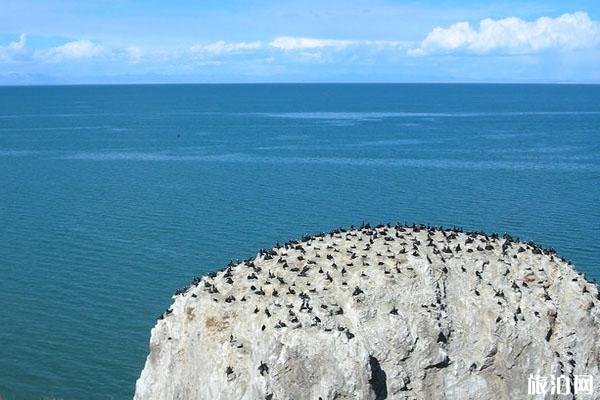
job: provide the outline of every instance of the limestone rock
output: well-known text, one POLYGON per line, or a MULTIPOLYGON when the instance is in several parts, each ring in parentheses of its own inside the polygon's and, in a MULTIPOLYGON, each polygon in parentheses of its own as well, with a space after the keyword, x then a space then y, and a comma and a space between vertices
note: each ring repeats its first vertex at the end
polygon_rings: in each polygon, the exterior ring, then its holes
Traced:
POLYGON ((497 235, 415 226, 370 226, 308 237, 261 252, 253 259, 231 264, 224 270, 194 280, 190 288, 176 292, 172 306, 160 317, 151 334, 150 353, 136 386, 135 399, 285 400, 322 399, 514 399, 527 397, 529 375, 565 375, 572 385, 575 375, 594 375, 593 395, 577 395, 583 399, 600 396, 600 302, 597 287, 575 272, 569 264, 550 250, 497 235))

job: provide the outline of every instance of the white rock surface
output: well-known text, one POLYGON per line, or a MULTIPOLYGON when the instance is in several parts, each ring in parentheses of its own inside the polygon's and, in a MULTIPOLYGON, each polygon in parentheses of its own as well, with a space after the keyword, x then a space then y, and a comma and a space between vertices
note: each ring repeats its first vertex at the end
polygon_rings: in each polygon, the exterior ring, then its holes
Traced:
POLYGON ((502 237, 422 227, 368 226, 346 231, 336 231, 260 252, 256 258, 230 266, 224 270, 195 280, 190 289, 175 295, 173 305, 158 321, 151 334, 150 353, 136 387, 135 399, 285 400, 322 399, 502 399, 545 398, 527 395, 529 374, 566 375, 571 382, 575 375, 594 375, 594 395, 576 395, 582 399, 600 398, 600 302, 597 288, 574 271, 569 264, 550 251, 502 237))

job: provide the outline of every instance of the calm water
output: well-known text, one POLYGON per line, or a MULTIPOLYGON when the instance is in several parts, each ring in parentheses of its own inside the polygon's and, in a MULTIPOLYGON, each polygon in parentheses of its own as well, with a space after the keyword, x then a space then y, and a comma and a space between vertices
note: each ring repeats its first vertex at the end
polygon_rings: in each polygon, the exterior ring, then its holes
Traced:
POLYGON ((258 248, 309 233, 362 222, 401 221, 450 225, 509 233, 556 248, 590 278, 600 279, 600 86, 516 85, 188 85, 184 86, 145 86, 0 88, 0 393, 4 398, 129 399, 147 353, 149 333, 156 316, 170 304, 170 295, 194 276, 224 265, 231 259, 249 257, 258 248))

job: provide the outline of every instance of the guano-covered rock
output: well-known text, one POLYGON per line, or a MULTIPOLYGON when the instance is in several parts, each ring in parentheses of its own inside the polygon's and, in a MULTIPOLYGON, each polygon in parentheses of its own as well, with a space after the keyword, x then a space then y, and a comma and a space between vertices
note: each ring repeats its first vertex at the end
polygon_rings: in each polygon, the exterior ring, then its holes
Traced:
MULTIPOLYGON (((194 280, 192 287, 177 292, 172 305, 159 319, 151 334, 150 353, 136 387, 135 399, 279 400, 404 399, 514 399, 527 397, 529 375, 566 376, 572 389, 575 375, 595 375, 593 393, 600 397, 600 302, 597 287, 587 281, 559 256, 534 244, 515 241, 510 237, 418 226, 365 226, 355 229, 334 231, 261 251, 255 258, 230 265, 224 270, 194 280)), ((576 398, 591 399, 595 396, 582 394, 576 398)), ((573 393, 559 398, 573 398, 573 393)))

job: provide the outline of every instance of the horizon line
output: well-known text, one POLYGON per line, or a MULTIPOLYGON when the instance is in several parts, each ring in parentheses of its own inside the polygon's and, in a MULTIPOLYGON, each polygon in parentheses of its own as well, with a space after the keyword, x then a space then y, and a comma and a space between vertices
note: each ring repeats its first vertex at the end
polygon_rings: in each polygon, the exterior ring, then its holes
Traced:
POLYGON ((226 82, 124 82, 120 83, 116 82, 62 83, 30 83, 0 84, 0 88, 23 87, 47 87, 70 86, 156 86, 201 85, 209 86, 210 85, 228 85, 232 86, 255 85, 437 85, 512 85, 580 85, 593 86, 600 85, 600 82, 577 82, 543 81, 539 82, 501 81, 377 81, 373 82, 367 81, 301 81, 279 82, 262 81, 250 82, 226 82))

